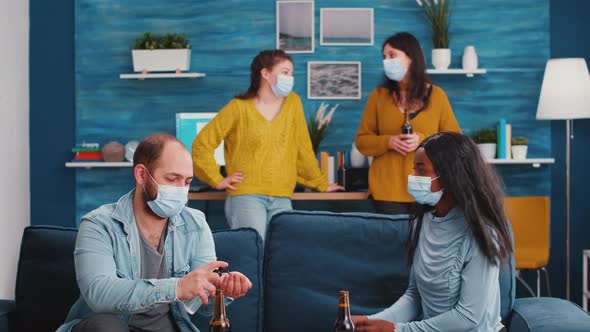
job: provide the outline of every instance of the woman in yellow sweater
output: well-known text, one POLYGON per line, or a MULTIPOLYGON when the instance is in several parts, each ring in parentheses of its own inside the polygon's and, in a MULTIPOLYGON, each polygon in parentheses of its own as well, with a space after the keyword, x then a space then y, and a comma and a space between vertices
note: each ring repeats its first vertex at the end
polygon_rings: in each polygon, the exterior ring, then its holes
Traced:
POLYGON ((412 173, 414 153, 421 141, 438 131, 450 131, 461 132, 446 94, 441 88, 429 82, 426 76, 426 67, 424 54, 419 43, 414 36, 406 32, 402 32, 389 37, 384 43, 382 48, 385 77, 384 82, 372 92, 367 102, 356 137, 355 143, 360 152, 367 156, 374 157, 369 170, 369 189, 377 213, 392 214, 408 213, 409 206, 413 200, 407 189, 407 176, 412 173), (412 134, 402 134, 401 129, 405 122, 405 112, 409 113, 410 123, 413 129, 412 134))
POLYGON ((196 177, 213 187, 220 190, 226 189, 228 196, 225 203, 225 213, 230 228, 249 227, 256 229, 264 240, 268 222, 273 215, 281 211, 293 209, 290 200, 297 182, 318 191, 336 191, 344 188, 333 184, 328 184, 326 176, 321 173, 311 143, 301 101, 298 95, 291 91, 294 83, 293 72, 293 63, 291 57, 281 50, 267 50, 259 53, 252 61, 250 86, 247 91, 231 100, 202 130, 192 143, 192 158, 196 177), (228 176, 223 178, 214 159, 214 151, 223 140, 226 169, 228 176))

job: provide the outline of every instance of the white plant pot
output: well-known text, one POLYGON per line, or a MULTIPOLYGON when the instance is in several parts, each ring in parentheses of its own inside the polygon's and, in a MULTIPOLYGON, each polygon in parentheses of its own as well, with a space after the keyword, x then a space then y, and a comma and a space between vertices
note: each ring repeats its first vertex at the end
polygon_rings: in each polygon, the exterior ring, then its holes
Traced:
POLYGON ((365 163, 365 157, 356 147, 354 143, 352 143, 352 146, 350 154, 350 163, 352 167, 357 168, 363 167, 365 163))
POLYGON ((448 48, 444 49, 433 49, 432 52, 432 63, 435 68, 435 69, 444 70, 448 69, 451 63, 451 50, 448 48))
POLYGON ((528 147, 527 145, 515 145, 511 147, 512 157, 514 159, 522 160, 526 158, 528 147))
POLYGON ((478 67, 478 58, 474 46, 467 46, 464 50, 462 60, 462 66, 464 70, 473 71, 475 71, 478 67))
POLYGON ((141 72, 145 71, 150 72, 177 71, 177 70, 186 71, 190 69, 190 61, 191 49, 159 49, 157 50, 132 50, 132 56, 134 71, 137 72, 141 72))
POLYGON ((374 158, 373 156, 369 156, 368 158, 367 156, 368 162, 369 167, 371 165, 374 158))
POLYGON ((482 144, 477 144, 478 147, 483 158, 487 160, 490 159, 494 159, 496 155, 496 143, 484 143, 482 144))

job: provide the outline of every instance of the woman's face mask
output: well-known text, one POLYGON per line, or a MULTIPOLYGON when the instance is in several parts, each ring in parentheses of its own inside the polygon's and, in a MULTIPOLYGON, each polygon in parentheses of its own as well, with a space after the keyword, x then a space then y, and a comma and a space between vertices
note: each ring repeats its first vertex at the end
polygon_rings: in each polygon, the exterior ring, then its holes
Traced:
POLYGON ((404 78, 407 72, 407 68, 404 66, 400 57, 393 58, 385 59, 383 61, 384 71, 385 75, 391 80, 399 82, 404 78))
POLYGON ((274 94, 278 97, 285 97, 292 91, 294 84, 294 77, 292 76, 282 74, 278 74, 277 77, 277 81, 275 85, 271 84, 271 87, 274 94))
POLYGON ((427 205, 434 206, 438 203, 441 198, 443 193, 443 189, 432 193, 431 188, 432 181, 438 179, 438 177, 432 178, 425 176, 420 176, 408 175, 408 191, 417 203, 427 205))

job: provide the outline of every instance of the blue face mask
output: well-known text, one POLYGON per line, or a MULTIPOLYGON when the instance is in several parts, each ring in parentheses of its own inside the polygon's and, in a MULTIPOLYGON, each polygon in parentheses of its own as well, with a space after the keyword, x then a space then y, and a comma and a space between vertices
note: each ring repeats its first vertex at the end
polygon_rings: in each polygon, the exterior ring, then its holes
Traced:
POLYGON ((158 184, 152 176, 152 175, 148 173, 153 181, 158 186, 158 190, 156 199, 147 202, 148 205, 155 214, 162 218, 169 218, 179 214, 185 206, 188 200, 188 195, 189 187, 178 187, 158 184))
POLYGON ((397 58, 385 59, 383 61, 384 71, 386 76, 391 80, 396 81, 401 81, 407 73, 407 69, 402 63, 400 57, 395 57, 397 58))
POLYGON ((285 97, 292 91, 294 84, 294 77, 292 76, 280 74, 278 75, 277 76, 277 83, 271 86, 273 93, 278 97, 285 97))
POLYGON ((426 205, 435 206, 439 201, 443 194, 443 190, 435 192, 431 192, 431 182, 439 177, 433 178, 420 176, 408 175, 408 191, 417 203, 426 205))

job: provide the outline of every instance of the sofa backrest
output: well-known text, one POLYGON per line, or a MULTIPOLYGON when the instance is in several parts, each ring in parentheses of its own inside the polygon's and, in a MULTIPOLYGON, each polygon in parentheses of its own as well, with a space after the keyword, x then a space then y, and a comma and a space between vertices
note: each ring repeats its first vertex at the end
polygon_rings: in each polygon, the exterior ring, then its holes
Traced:
POLYGON ((64 321, 71 306, 79 296, 79 289, 76 281, 73 254, 77 233, 77 229, 49 226, 29 226, 24 231, 20 250, 15 293, 16 310, 13 325, 20 331, 55 331, 64 321))
POLYGON ((403 294, 408 285, 408 271, 406 266, 405 243, 408 225, 407 216, 390 216, 361 213, 341 213, 292 211, 276 215, 270 223, 266 241, 264 282, 265 292, 265 331, 326 331, 331 329, 337 315, 339 290, 350 291, 352 314, 371 314, 389 306, 392 301, 403 294))
MULTIPOLYGON (((217 231, 213 233, 218 259, 229 263, 229 271, 239 271, 248 277, 253 285, 250 291, 243 297, 238 299, 227 308, 227 314, 234 331, 243 331, 262 332, 263 328, 263 287, 262 283, 263 271, 263 242, 257 231, 251 228, 243 228, 235 230, 231 230, 217 231)), ((200 331, 204 332, 209 330, 209 323, 211 319, 196 314, 191 318, 200 331)))
MULTIPOLYGON (((11 325, 15 326, 17 331, 55 331, 64 321, 71 306, 80 295, 76 280, 73 255, 77 233, 77 229, 49 226, 30 226, 25 229, 22 239, 16 286, 16 314, 11 325)), ((253 287, 249 293, 228 307, 228 315, 236 331, 262 331, 262 272, 263 256, 262 240, 256 231, 252 229, 234 230, 213 232, 218 258, 230 264, 229 269, 242 272, 252 281, 253 287)), ((192 318, 202 331, 207 331, 210 318, 204 318, 197 314, 192 318)))
MULTIPOLYGON (((372 314, 388 307, 405 292, 408 284, 408 274, 405 245, 408 231, 408 215, 387 216, 375 214, 290 211, 276 215, 270 223, 266 241, 264 278, 265 298, 265 331, 304 331, 309 332, 330 330, 337 315, 338 297, 339 290, 349 290, 352 314, 372 314)), ((502 296, 502 316, 504 320, 509 314, 514 300, 514 266, 512 258, 501 270, 500 281, 502 296)))

